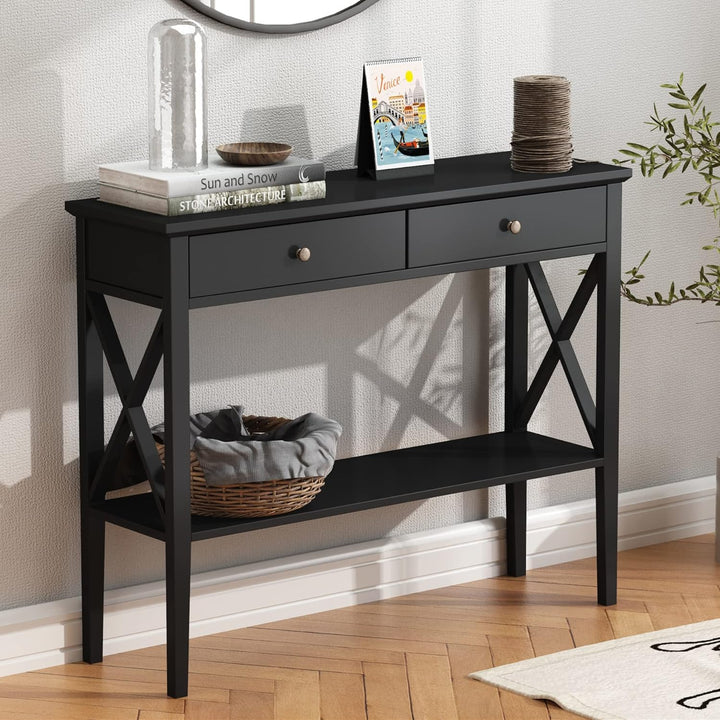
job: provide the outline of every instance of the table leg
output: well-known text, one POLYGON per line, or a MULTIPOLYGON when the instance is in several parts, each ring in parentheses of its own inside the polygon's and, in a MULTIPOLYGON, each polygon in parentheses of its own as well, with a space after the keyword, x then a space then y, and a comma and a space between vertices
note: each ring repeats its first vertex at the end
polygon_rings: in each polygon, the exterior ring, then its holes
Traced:
POLYGON ((86 513, 81 522, 81 561, 82 583, 82 638, 83 660, 88 663, 102 662, 103 656, 103 631, 104 585, 105 521, 86 513))
POLYGON ((81 552, 82 632, 83 660, 89 663, 100 662, 103 656, 103 621, 105 521, 93 514, 90 505, 90 488, 99 466, 104 449, 103 352, 98 332, 87 304, 87 293, 85 285, 85 220, 77 219, 77 279, 78 362, 79 446, 79 455, 81 510, 81 552))
MULTIPOLYGON (((524 265, 511 265, 506 267, 505 348, 505 431, 525 431, 527 426, 518 424, 516 419, 519 408, 527 392, 528 342, 528 276, 524 265)), ((506 485, 506 541, 507 573, 512 576, 523 576, 526 571, 526 489, 527 483, 523 481, 506 485)))
POLYGON ((167 672, 168 694, 173 697, 186 696, 188 686, 191 543, 189 440, 189 383, 188 242, 187 237, 169 238, 168 249, 170 257, 166 299, 163 308, 165 440, 166 536, 167 656, 167 672))
POLYGON ((177 698, 186 697, 188 690, 189 643, 190 560, 190 542, 181 537, 182 533, 176 533, 174 537, 167 536, 166 545, 166 586, 167 608, 166 622, 167 632, 167 691, 169 696, 177 698))
POLYGON ((527 482, 518 482, 506 485, 506 507, 507 511, 506 532, 507 575, 514 577, 526 575, 526 548, 527 506, 526 500, 527 490, 527 482))
POLYGON ((618 521, 618 483, 617 466, 612 468, 602 467, 596 469, 596 521, 597 543, 597 581, 598 601, 599 605, 614 605, 617 601, 617 543, 618 521))
POLYGON ((618 443, 620 340, 620 313, 621 185, 608 185, 607 240, 607 252, 600 256, 597 299, 597 369, 596 392, 597 415, 596 448, 604 459, 604 465, 596 470, 596 509, 598 602, 602 605, 614 605, 617 600, 617 543, 618 521, 618 443))

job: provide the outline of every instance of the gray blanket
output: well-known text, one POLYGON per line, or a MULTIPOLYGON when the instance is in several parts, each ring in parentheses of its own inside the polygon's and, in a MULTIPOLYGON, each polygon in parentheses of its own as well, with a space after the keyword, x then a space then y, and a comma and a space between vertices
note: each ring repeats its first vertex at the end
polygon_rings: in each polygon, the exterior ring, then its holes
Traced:
MULTIPOLYGON (((190 419, 190 448, 196 452, 208 485, 216 486, 281 479, 326 476, 333 467, 338 438, 343 430, 338 423, 314 413, 308 413, 266 433, 250 435, 242 422, 243 406, 232 406, 222 410, 194 415, 190 419)), ((164 442, 164 425, 152 427, 153 436, 164 442)))

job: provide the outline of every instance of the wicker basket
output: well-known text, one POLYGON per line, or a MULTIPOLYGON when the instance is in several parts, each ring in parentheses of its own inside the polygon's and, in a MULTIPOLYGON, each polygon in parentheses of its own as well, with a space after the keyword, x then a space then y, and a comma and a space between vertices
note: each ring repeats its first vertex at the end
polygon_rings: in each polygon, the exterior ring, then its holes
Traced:
MULTIPOLYGON (((325 477, 314 477, 272 480, 240 483, 232 485, 216 486, 207 485, 196 453, 190 450, 191 501, 191 512, 195 515, 238 518, 247 517, 266 517, 287 513, 305 506, 319 493, 324 484, 325 477)), ((253 416, 243 416, 243 421, 250 434, 267 432, 289 421, 284 418, 253 416)), ((155 443, 164 466, 165 445, 160 443, 155 443)))

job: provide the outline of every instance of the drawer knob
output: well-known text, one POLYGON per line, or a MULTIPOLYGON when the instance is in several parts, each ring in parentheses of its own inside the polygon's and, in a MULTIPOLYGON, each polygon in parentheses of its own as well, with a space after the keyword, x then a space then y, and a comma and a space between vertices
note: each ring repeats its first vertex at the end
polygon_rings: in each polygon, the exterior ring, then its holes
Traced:
POLYGON ((507 223, 506 230, 516 235, 520 233, 522 226, 519 220, 509 220, 507 223))
POLYGON ((307 262, 311 257, 311 252, 309 248, 305 247, 297 248, 296 254, 296 258, 302 262, 307 262))

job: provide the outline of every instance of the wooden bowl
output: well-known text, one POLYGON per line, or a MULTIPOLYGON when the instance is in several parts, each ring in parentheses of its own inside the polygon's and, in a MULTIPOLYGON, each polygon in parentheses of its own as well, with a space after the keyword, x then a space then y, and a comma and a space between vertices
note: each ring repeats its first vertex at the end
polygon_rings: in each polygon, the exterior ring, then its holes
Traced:
POLYGON ((288 157, 294 149, 290 145, 283 143, 259 142, 242 142, 221 145, 216 148, 217 152, 224 161, 233 165, 254 166, 269 165, 279 163, 288 157))

